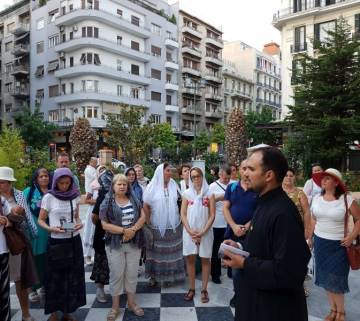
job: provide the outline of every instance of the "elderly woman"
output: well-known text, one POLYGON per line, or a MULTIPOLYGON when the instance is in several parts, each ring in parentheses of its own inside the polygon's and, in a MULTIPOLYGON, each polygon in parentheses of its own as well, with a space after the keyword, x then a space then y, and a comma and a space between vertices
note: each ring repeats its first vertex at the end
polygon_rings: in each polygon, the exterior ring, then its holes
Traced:
POLYGON ((133 194, 134 194, 141 203, 142 205, 143 203, 143 189, 140 185, 137 179, 137 175, 135 169, 132 167, 130 167, 125 170, 125 175, 127 178, 131 186, 133 194))
MULTIPOLYGON (((10 281, 14 281, 16 286, 16 292, 19 300, 22 313, 22 320, 27 321, 33 320, 30 314, 28 296, 28 289, 39 282, 36 273, 36 269, 31 251, 31 245, 29 241, 26 248, 20 255, 9 255, 9 263, 10 281)), ((16 189, 11 184, 16 181, 13 170, 8 167, 0 167, 0 194, 6 202, 10 211, 14 216, 19 218, 19 221, 23 220, 20 227, 29 240, 36 238, 38 235, 37 227, 33 219, 29 208, 22 192, 16 189)))
MULTIPOLYGON (((37 225, 41 205, 41 201, 44 195, 48 192, 49 187, 49 173, 47 169, 43 168, 39 168, 34 173, 31 182, 31 186, 26 188, 23 192, 29 208, 31 212, 32 217, 37 225)), ((36 290, 40 288, 40 293, 44 296, 44 278, 46 262, 46 257, 48 238, 48 234, 46 230, 38 227, 38 238, 31 240, 32 252, 33 253, 37 271, 39 278, 39 284, 33 286, 32 291, 29 295, 29 300, 32 302, 36 302, 40 301, 40 297, 36 290)))
POLYGON ((157 167, 153 177, 145 192, 144 199, 144 209, 153 234, 153 243, 151 247, 147 247, 147 255, 145 269, 145 273, 150 279, 150 285, 155 286, 157 282, 162 282, 166 284, 173 282, 182 281, 185 277, 184 264, 182 252, 182 227, 177 202, 179 194, 177 184, 171 177, 171 169, 168 163, 163 163, 157 167))
POLYGON ((107 316, 107 321, 115 321, 120 313, 120 295, 125 291, 127 295, 128 305, 128 309, 133 312, 136 316, 144 316, 144 311, 136 304, 135 297, 138 273, 137 268, 141 252, 141 240, 139 231, 142 227, 146 220, 141 203, 133 193, 128 179, 123 174, 119 174, 114 177, 112 184, 112 188, 103 201, 100 208, 100 217, 103 228, 106 232, 106 253, 109 265, 110 273, 110 289, 112 297, 112 307, 107 316))
POLYGON ((189 290, 185 297, 187 301, 193 300, 195 293, 195 264, 197 254, 201 258, 202 266, 202 279, 201 302, 205 303, 209 302, 209 298, 207 288, 210 271, 210 262, 212 256, 213 238, 214 240, 212 227, 215 217, 215 200, 213 195, 209 191, 209 187, 204 176, 203 172, 200 168, 194 167, 190 170, 190 175, 189 188, 183 194, 183 200, 181 210, 181 216, 184 228, 183 235, 183 254, 186 258, 186 263, 189 282, 189 290))
POLYGON ((56 312, 60 311, 64 313, 63 320, 70 321, 75 321, 75 318, 70 314, 86 304, 85 279, 83 250, 79 230, 83 227, 79 214, 79 209, 80 193, 74 181, 72 172, 67 168, 60 168, 55 171, 52 182, 52 186, 48 193, 43 197, 38 221, 40 226, 50 234, 46 271, 45 290, 46 294, 45 299, 45 314, 51 313, 49 321, 57 321, 58 319, 56 312))
POLYGON ((338 170, 330 168, 323 172, 314 174, 313 178, 316 183, 322 187, 321 195, 315 196, 312 203, 311 210, 313 217, 313 223, 315 227, 314 234, 314 246, 316 275, 315 284, 325 289, 329 302, 331 310, 324 320, 328 321, 345 321, 344 298, 344 294, 349 292, 348 282, 349 268, 346 247, 349 247, 360 232, 360 209, 358 205, 351 196, 346 194, 346 187, 343 182, 341 174, 338 170), (344 219, 347 212, 357 220, 351 233, 344 237, 344 219))

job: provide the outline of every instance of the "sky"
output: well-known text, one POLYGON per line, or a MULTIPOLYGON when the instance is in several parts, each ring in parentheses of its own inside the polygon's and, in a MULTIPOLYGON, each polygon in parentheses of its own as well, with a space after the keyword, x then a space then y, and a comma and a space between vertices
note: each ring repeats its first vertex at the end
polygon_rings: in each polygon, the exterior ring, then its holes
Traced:
MULTIPOLYGON (((274 41, 280 44, 280 32, 271 25, 273 15, 279 8, 280 0, 188 0, 168 0, 169 3, 179 2, 180 8, 215 26, 224 32, 223 39, 229 41, 240 40, 258 49, 262 49, 263 45, 271 41, 274 41)), ((13 3, 13 0, 0 0, 0 11, 8 5, 13 3)))

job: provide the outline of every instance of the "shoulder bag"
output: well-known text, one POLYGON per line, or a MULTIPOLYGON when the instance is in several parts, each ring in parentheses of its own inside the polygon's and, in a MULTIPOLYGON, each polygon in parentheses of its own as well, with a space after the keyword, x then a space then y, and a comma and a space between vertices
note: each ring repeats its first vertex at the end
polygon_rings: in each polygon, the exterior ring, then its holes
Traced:
MULTIPOLYGON (((347 256, 349 261, 350 266, 352 270, 356 270, 360 269, 360 236, 358 235, 355 240, 350 246, 346 248, 347 252, 347 256)), ((348 221, 349 219, 348 206, 346 194, 344 194, 345 208, 344 231, 344 237, 346 237, 348 233, 348 221)))
MULTIPOLYGON (((48 254, 51 268, 55 270, 59 270, 66 269, 72 265, 75 259, 73 241, 73 231, 71 234, 71 240, 67 239, 60 239, 62 243, 54 244, 49 244, 48 254)), ((73 207, 72 201, 70 201, 71 211, 71 222, 73 223, 74 220, 73 207)))

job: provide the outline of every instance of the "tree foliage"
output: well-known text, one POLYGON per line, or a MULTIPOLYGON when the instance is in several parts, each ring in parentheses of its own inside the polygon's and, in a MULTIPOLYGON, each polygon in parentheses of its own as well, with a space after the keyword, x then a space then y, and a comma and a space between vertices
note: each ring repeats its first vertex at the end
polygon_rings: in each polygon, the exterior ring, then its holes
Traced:
POLYGON ((152 136, 154 147, 157 147, 169 152, 173 152, 176 148, 177 144, 176 137, 173 132, 170 124, 168 123, 161 123, 153 126, 153 131, 152 136))
POLYGON ((72 153, 75 159, 78 173, 83 173, 91 157, 96 156, 97 146, 96 139, 96 135, 94 131, 91 127, 89 121, 85 118, 80 118, 76 120, 75 124, 70 133, 70 137, 69 138, 72 150, 72 153))
POLYGON ((196 138, 195 138, 193 143, 196 150, 198 154, 202 154, 206 152, 211 142, 211 140, 209 134, 205 131, 201 131, 201 132, 197 134, 196 138))
POLYGON ((246 134, 248 139, 252 139, 252 145, 255 145, 263 143, 265 144, 274 145, 276 141, 276 136, 272 130, 267 129, 263 128, 258 128, 262 125, 269 124, 272 120, 272 113, 270 109, 266 107, 262 109, 261 113, 258 113, 250 111, 245 117, 246 125, 246 134))
POLYGON ((225 140, 225 129, 223 125, 219 123, 216 123, 213 128, 211 132, 211 137, 210 139, 212 143, 223 144, 224 144, 225 140))
POLYGON ((292 144, 296 149, 296 153, 303 156, 302 160, 305 165, 313 161, 321 161, 324 167, 341 167, 348 152, 348 144, 360 136, 360 46, 358 40, 352 37, 351 28, 344 19, 340 18, 336 23, 335 31, 328 31, 326 39, 322 42, 314 41, 315 57, 305 54, 301 55, 298 62, 294 62, 293 75, 293 82, 297 84, 294 89, 294 105, 289 106, 290 114, 288 118, 292 125, 295 133, 292 144))
POLYGON ((43 121, 43 115, 38 107, 33 112, 28 108, 22 110, 19 114, 14 117, 17 125, 20 131, 20 133, 26 144, 26 145, 36 149, 40 149, 49 144, 53 139, 53 132, 56 126, 47 122, 43 121))

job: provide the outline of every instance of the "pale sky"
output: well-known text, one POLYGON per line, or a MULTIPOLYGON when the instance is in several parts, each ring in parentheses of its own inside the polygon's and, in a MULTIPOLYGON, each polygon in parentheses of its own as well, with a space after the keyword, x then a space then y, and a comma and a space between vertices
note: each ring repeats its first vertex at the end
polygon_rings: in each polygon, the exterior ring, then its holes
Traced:
MULTIPOLYGON (((280 0, 167 0, 171 3, 180 2, 180 8, 215 26, 224 32, 223 39, 229 41, 240 40, 261 50, 264 44, 269 42, 274 41, 280 44, 280 32, 271 25, 273 15, 279 8, 280 0)), ((0 10, 13 3, 13 0, 0 0, 0 10)))

